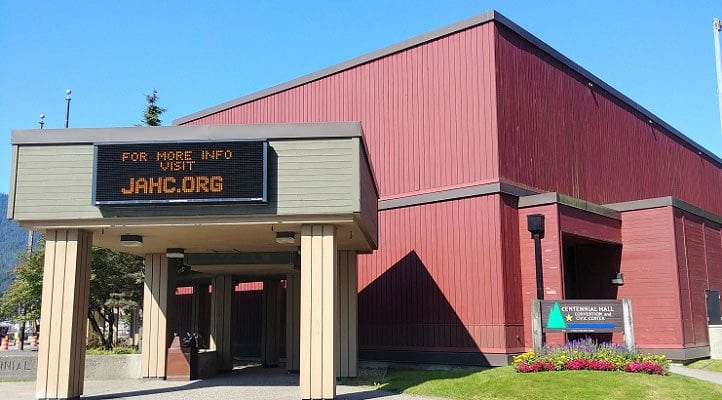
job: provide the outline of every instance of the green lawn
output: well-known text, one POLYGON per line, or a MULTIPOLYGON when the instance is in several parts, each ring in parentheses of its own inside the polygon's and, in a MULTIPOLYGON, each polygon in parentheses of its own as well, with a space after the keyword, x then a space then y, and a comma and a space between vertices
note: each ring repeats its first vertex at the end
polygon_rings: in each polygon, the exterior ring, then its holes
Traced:
POLYGON ((710 371, 718 372, 722 372, 722 360, 711 360, 700 360, 690 364, 686 367, 705 370, 710 371))
POLYGON ((389 370, 384 377, 362 378, 348 381, 347 384, 369 385, 394 392, 458 399, 533 399, 537 400, 592 399, 701 399, 722 399, 722 386, 678 375, 656 376, 618 372, 572 371, 547 372, 523 374, 516 373, 510 366, 483 370, 428 371, 422 370, 389 370))

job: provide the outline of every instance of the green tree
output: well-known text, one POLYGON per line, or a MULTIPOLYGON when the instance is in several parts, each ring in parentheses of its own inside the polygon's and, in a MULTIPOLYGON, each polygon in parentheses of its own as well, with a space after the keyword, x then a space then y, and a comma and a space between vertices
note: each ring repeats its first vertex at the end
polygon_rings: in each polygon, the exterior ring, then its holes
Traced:
MULTIPOLYGON (((139 257, 102 248, 93 248, 91 262, 88 317, 92 328, 102 346, 109 349, 114 345, 115 324, 121 312, 126 315, 139 308, 143 286, 143 260, 139 257)), ((40 317, 43 275, 44 253, 44 241, 39 248, 21 256, 21 261, 16 268, 15 275, 10 287, 0 299, 0 320, 7 320, 16 323, 31 322, 35 326, 40 317)))
POLYGON ((147 102, 142 123, 142 125, 149 126, 160 126, 163 121, 159 118, 167 109, 160 107, 157 103, 159 98, 157 94, 157 90, 153 88, 152 94, 148 95, 145 95, 146 101, 147 102))
POLYGON ((89 304, 89 321, 92 328, 102 345, 108 349, 112 348, 116 322, 122 310, 126 316, 139 308, 142 294, 144 276, 143 271, 144 266, 142 258, 132 255, 101 248, 94 248, 92 253, 90 281, 89 304))
POLYGON ((34 322, 38 320, 40 316, 40 306, 42 295, 43 265, 44 263, 44 240, 40 244, 34 251, 23 253, 20 257, 20 261, 15 270, 15 275, 9 288, 0 299, 0 320, 7 320, 15 323, 34 322))

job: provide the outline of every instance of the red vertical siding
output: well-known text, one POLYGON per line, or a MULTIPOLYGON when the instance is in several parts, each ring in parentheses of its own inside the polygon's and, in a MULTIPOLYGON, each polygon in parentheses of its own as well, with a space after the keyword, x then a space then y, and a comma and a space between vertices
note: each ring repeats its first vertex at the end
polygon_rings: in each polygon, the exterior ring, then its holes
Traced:
POLYGON ((373 254, 359 256, 359 345, 362 350, 450 351, 503 353, 521 350, 516 338, 522 336, 518 315, 507 315, 505 290, 504 255, 501 251, 501 199, 499 195, 485 196, 385 211, 380 214, 380 249, 373 254))
POLYGON ((262 316, 261 303, 263 282, 249 282, 247 283, 240 283, 235 286, 232 301, 232 337, 233 351, 235 355, 250 356, 260 356, 261 348, 261 322, 262 316))
POLYGON ((611 243, 621 243, 621 221, 566 206, 559 206, 560 218, 559 224, 562 232, 581 237, 588 238, 611 243))
POLYGON ((682 320, 685 314, 681 309, 680 292, 685 293, 678 280, 677 255, 679 254, 674 245, 676 240, 672 207, 626 212, 622 214, 622 237, 623 243, 621 265, 621 271, 624 275, 625 284, 618 289, 618 298, 630 298, 632 302, 636 344, 643 348, 681 348, 683 339, 683 325, 688 326, 687 322, 682 320))
POLYGON ((719 289, 722 285, 722 243, 720 237, 720 225, 679 210, 674 210, 675 221, 680 285, 682 289, 682 307, 685 325, 684 343, 688 346, 705 346, 709 344, 708 335, 705 293, 706 289, 719 289))
POLYGON ((511 329, 507 329, 507 348, 525 349, 524 332, 525 319, 523 314, 524 306, 524 298, 522 290, 522 282, 520 252, 520 241, 527 237, 520 237, 519 213, 517 207, 518 199, 512 196, 501 195, 501 246, 504 281, 504 302, 506 322, 511 329))
MULTIPOLYGON (((545 300, 562 299, 564 294, 563 260, 561 244, 561 235, 559 223, 559 212, 556 204, 526 208, 518 210, 519 245, 522 295, 524 326, 524 335, 526 347, 530 349, 532 345, 531 326, 531 303, 536 297, 536 268, 534 243, 527 228, 527 216, 533 214, 541 214, 545 216, 545 234, 542 240, 542 260, 543 280, 545 292, 544 296, 545 300)), ((558 344, 564 342, 563 334, 549 333, 547 337, 547 344, 558 344)))
POLYGON ((499 125, 500 176, 545 191, 555 191, 599 204, 603 204, 671 195, 718 214, 722 214, 722 170, 720 166, 659 126, 649 124, 647 119, 597 87, 589 87, 587 80, 552 58, 505 27, 499 26, 496 44, 497 105, 499 125))
POLYGON ((710 223, 709 221, 705 221, 705 248, 707 256, 707 274, 710 289, 722 291, 722 228, 717 224, 710 223))
POLYGON ((175 299, 174 332, 182 335, 187 332, 191 332, 192 304, 193 287, 177 287, 175 293, 176 294, 175 299))
POLYGON ((702 219, 691 215, 683 214, 683 218, 687 267, 690 291, 689 294, 689 300, 691 305, 693 326, 693 336, 690 340, 696 345, 708 345, 708 340, 706 310, 706 304, 704 296, 704 292, 707 288, 707 282, 706 259, 704 237, 704 225, 702 219))
POLYGON ((493 35, 494 24, 485 24, 352 68, 301 86, 195 120, 190 123, 196 125, 255 123, 317 122, 358 120, 362 123, 371 161, 376 173, 381 197, 412 193, 422 190, 492 180, 498 176, 493 35))
POLYGON ((683 327, 683 335, 680 339, 684 345, 692 345, 694 341, 693 313, 691 308, 689 272, 688 268, 684 224, 680 210, 674 210, 674 226, 677 261, 679 286, 681 315, 683 327))

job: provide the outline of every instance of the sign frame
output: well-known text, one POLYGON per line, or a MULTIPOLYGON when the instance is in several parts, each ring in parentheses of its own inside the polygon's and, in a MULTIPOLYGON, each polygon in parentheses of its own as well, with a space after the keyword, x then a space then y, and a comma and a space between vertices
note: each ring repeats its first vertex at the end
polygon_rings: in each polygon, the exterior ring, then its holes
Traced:
POLYGON ((191 139, 181 140, 155 140, 135 142, 121 141, 113 141, 97 143, 93 143, 92 193, 91 200, 91 204, 96 207, 131 207, 149 205, 173 206, 178 205, 227 205, 240 203, 246 205, 264 205, 268 204, 268 139, 264 138, 245 138, 243 139, 226 139, 214 141, 208 140, 191 139), (261 142, 262 146, 262 196, 259 198, 253 198, 247 197, 192 199, 159 199, 137 200, 109 200, 97 201, 98 148, 102 146, 111 145, 136 145, 159 144, 207 144, 215 142, 225 143, 234 142, 261 142))
MULTIPOLYGON (((558 300, 542 300, 540 308, 541 312, 542 332, 589 333, 603 333, 624 332, 624 311, 623 300, 611 299, 560 299, 558 300), (586 321, 577 321, 576 311, 566 311, 566 316, 560 308, 567 306, 607 306, 614 307, 614 314, 606 315, 607 319, 586 321), (548 326, 552 318, 554 321, 562 325, 558 327, 552 327, 548 326)), ((594 312, 598 313, 607 312, 606 311, 581 311, 584 312, 594 312)))
MULTIPOLYGON (((543 327, 542 301, 552 302, 557 301, 569 301, 576 302, 579 300, 594 302, 605 301, 621 301, 623 317, 623 329, 624 341, 627 348, 631 350, 636 348, 634 332, 634 328, 631 299, 627 298, 621 299, 567 299, 541 300, 533 299, 530 304, 531 308, 532 347, 535 352, 541 352, 545 343, 545 334, 560 334, 565 335, 568 333, 576 333, 558 329, 548 330, 543 327)), ((581 333, 594 333, 592 332, 578 332, 581 333)))

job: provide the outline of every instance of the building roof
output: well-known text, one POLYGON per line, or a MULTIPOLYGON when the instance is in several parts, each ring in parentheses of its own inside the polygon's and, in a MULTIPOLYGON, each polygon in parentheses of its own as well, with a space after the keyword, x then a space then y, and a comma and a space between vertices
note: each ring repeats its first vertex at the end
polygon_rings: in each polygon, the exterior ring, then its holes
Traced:
POLYGON ((140 127, 104 128, 84 128, 13 130, 12 135, 12 145, 31 145, 66 144, 71 143, 78 144, 119 143, 178 141, 213 141, 247 139, 296 139, 354 137, 363 138, 363 131, 360 122, 324 122, 318 123, 241 124, 233 125, 140 127))
POLYGON ((493 21, 511 30, 544 52, 582 76, 594 85, 604 90, 644 116, 652 123, 656 124, 685 142, 697 151, 700 155, 704 154, 722 166, 722 159, 675 128, 651 112, 553 48, 532 34, 510 20, 494 9, 484 13, 418 36, 321 70, 254 93, 231 100, 173 120, 173 125, 183 124, 247 103, 291 89, 355 67, 470 28, 493 21))

